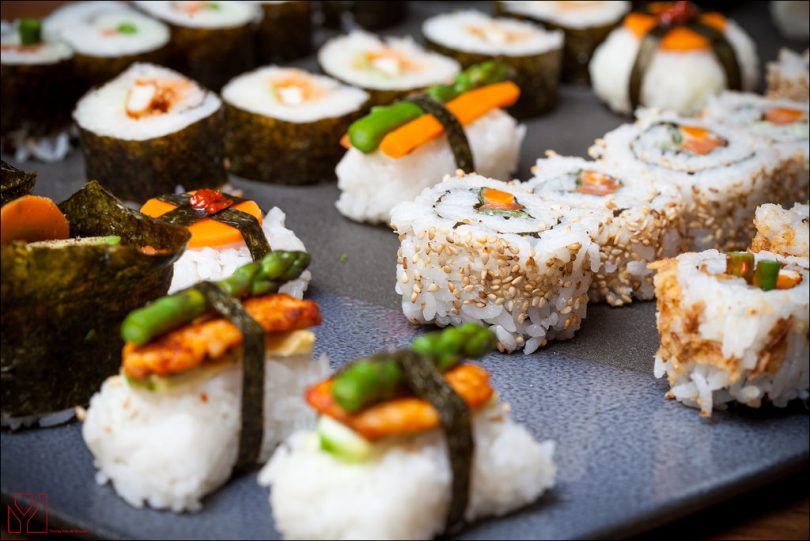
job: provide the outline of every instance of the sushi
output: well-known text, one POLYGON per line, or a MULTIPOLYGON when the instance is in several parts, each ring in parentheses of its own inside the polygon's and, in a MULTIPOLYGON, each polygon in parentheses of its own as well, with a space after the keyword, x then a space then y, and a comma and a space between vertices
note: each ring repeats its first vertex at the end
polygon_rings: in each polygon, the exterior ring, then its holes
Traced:
POLYGON ((115 491, 133 507, 149 506, 178 512, 200 510, 202 497, 224 484, 234 471, 242 471, 266 460, 277 443, 294 431, 315 420, 300 397, 306 387, 329 373, 327 361, 311 359, 315 336, 309 329, 321 323, 320 311, 313 301, 296 299, 276 292, 281 284, 297 277, 310 261, 307 253, 274 251, 261 260, 239 268, 234 275, 218 283, 203 282, 128 314, 120 328, 126 343, 121 354, 121 373, 108 378, 91 400, 83 419, 82 436, 94 458, 99 483, 111 482, 115 491))
MULTIPOLYGON (((293 250, 304 251, 305 247, 295 233, 285 227, 285 213, 275 206, 265 216, 257 203, 217 190, 201 189, 189 194, 167 194, 148 200, 140 209, 143 214, 187 227, 191 235, 187 249, 174 265, 174 274, 169 294, 187 288, 202 280, 219 280, 231 275, 239 266, 261 259, 272 250, 293 250)), ((308 270, 281 288, 279 292, 302 298, 311 277, 308 270)))
POLYGON ((398 23, 405 18, 408 12, 408 2, 404 0, 356 0, 342 3, 348 5, 348 11, 354 24, 359 26, 364 29, 373 31, 385 29, 398 23))
POLYGON ((319 50, 318 60, 322 70, 327 74, 343 82, 363 89, 370 94, 370 105, 387 104, 411 92, 421 90, 433 85, 450 81, 460 72, 460 65, 453 59, 425 50, 408 37, 399 38, 389 37, 384 40, 372 34, 358 30, 349 34, 332 38, 319 50))
POLYGON ((749 246, 754 234, 752 219, 757 206, 770 201, 779 188, 773 184, 783 163, 770 142, 724 124, 679 116, 673 113, 654 110, 639 110, 637 123, 624 125, 608 133, 589 149, 591 156, 621 167, 629 174, 648 177, 656 186, 669 186, 679 190, 685 204, 684 229, 687 244, 693 251, 712 248, 743 249, 749 246))
POLYGON ((339 211, 350 219, 375 223, 389 221, 392 208, 401 201, 412 200, 425 188, 433 185, 456 170, 473 171, 495 178, 508 179, 516 168, 525 129, 501 109, 515 103, 521 91, 513 82, 505 81, 506 67, 492 61, 469 67, 451 83, 431 87, 423 94, 411 97, 386 107, 377 107, 370 114, 350 125, 345 143, 349 150, 337 166, 336 172, 341 193, 336 205, 339 211))
POLYGON ((777 0, 769 2, 769 8, 771 16, 781 35, 791 40, 806 41, 810 38, 810 6, 807 1, 787 0, 777 0))
POLYGON ((408 320, 418 324, 433 323, 443 326, 474 322, 491 328, 497 338, 499 351, 531 353, 551 340, 572 338, 586 314, 592 271, 599 268, 599 247, 594 241, 605 211, 582 208, 574 210, 567 205, 542 199, 517 186, 472 174, 467 176, 448 177, 441 183, 426 189, 413 201, 398 204, 392 212, 391 225, 399 236, 396 292, 402 296, 402 309, 408 320))
POLYGON ((259 64, 266 64, 279 61, 287 61, 306 56, 312 50, 312 1, 258 1, 262 11, 262 16, 256 31, 257 59, 259 64))
POLYGON ((85 94, 76 106, 73 116, 78 125, 87 178, 98 180, 121 198, 141 202, 156 194, 174 192, 178 185, 188 190, 200 187, 218 187, 227 181, 224 163, 224 124, 220 99, 216 95, 176 72, 156 65, 136 63, 110 82, 85 94))
POLYGON ((242 177, 271 183, 292 184, 310 184, 334 178, 334 169, 343 153, 338 141, 353 121, 360 117, 368 99, 368 94, 359 89, 343 85, 332 79, 294 68, 267 66, 236 77, 222 89, 222 96, 225 103, 227 124, 226 147, 231 172, 242 177))
POLYGON ((614 30, 596 50, 589 66, 592 85, 597 96, 615 112, 629 114, 640 105, 671 110, 688 116, 700 111, 708 97, 726 89, 750 91, 756 87, 759 77, 756 47, 749 35, 732 20, 714 12, 702 13, 690 2, 679 1, 673 4, 650 3, 650 13, 636 12, 628 14, 621 27, 614 30))
POLYGON ((624 16, 630 9, 630 1, 497 1, 496 6, 498 14, 531 20, 540 24, 549 29, 563 30, 565 37, 564 56, 562 70, 562 81, 579 84, 589 84, 588 64, 596 47, 604 41, 610 32, 620 24, 624 16))
POLYGON ((648 300, 654 298, 653 273, 646 265, 661 258, 672 257, 681 252, 682 239, 680 233, 683 211, 680 195, 672 187, 658 186, 625 173, 621 168, 574 157, 564 157, 552 153, 546 159, 538 159, 533 169, 534 177, 522 187, 548 200, 561 202, 573 208, 599 209, 604 211, 603 222, 596 237, 600 250, 600 267, 595 271, 589 294, 591 302, 607 302, 614 307, 631 303, 633 299, 648 300))
POLYGON ((806 50, 801 55, 783 47, 779 52, 778 60, 774 62, 769 62, 767 66, 767 97, 787 99, 803 102, 807 102, 810 95, 810 50, 806 50))
POLYGON ((494 337, 486 330, 472 325, 421 336, 414 341, 411 348, 360 359, 349 364, 336 376, 312 386, 306 393, 307 403, 320 414, 316 430, 295 432, 277 451, 259 475, 260 484, 270 486, 270 499, 276 527, 286 539, 429 539, 441 533, 456 535, 465 523, 489 516, 501 516, 535 501, 555 484, 554 441, 539 442, 524 428, 511 419, 508 405, 499 401, 484 369, 463 360, 479 358, 493 347, 494 337))
POLYGON ((0 204, 4 205, 9 202, 22 196, 30 193, 35 185, 37 176, 35 172, 25 172, 2 160, 2 178, 0 182, 0 204))
POLYGON ((654 263, 660 345, 655 360, 655 376, 659 378, 667 375, 670 387, 666 397, 700 409, 702 416, 711 416, 713 409, 722 409, 731 401, 758 408, 764 401, 783 408, 791 399, 808 399, 809 357, 808 343, 809 273, 807 258, 782 257, 768 252, 735 252, 728 254, 709 249, 701 253, 689 253, 654 263))
POLYGON ((509 111, 520 119, 539 115, 553 109, 557 101, 557 89, 562 61, 563 35, 562 31, 547 31, 531 23, 505 18, 494 18, 478 11, 459 11, 449 14, 437 15, 426 20, 422 26, 422 32, 429 47, 440 53, 458 60, 464 68, 489 60, 496 60, 510 66, 510 76, 521 89, 521 98, 509 111))
POLYGON ((764 251, 775 253, 782 256, 805 257, 810 257, 810 230, 808 224, 810 214, 808 204, 795 203, 792 208, 786 209, 776 204, 765 204, 757 208, 754 222, 757 232, 752 242, 751 251, 755 252, 764 251))

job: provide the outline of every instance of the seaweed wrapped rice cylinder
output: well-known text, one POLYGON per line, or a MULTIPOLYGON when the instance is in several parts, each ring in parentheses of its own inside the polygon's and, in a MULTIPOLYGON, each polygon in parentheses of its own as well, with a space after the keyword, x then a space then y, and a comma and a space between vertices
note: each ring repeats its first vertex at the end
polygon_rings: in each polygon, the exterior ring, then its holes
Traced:
POLYGON ((221 94, 226 104, 227 130, 226 144, 231 172, 240 176, 265 182, 288 184, 309 184, 334 178, 334 169, 343 152, 339 142, 351 123, 362 114, 369 95, 362 90, 343 85, 330 78, 313 74, 294 68, 267 66, 239 76, 226 85, 221 94))
POLYGON ((810 93, 810 50, 806 50, 802 55, 788 49, 784 48, 779 51, 778 61, 767 63, 767 96, 773 98, 780 98, 806 102, 810 93))
POLYGON ((88 178, 97 179, 121 198, 140 202, 157 194, 174 192, 178 185, 188 189, 219 186, 227 180, 224 164, 224 124, 220 99, 216 95, 176 72, 160 66, 137 63, 108 83, 87 93, 77 104, 73 116, 80 130, 80 139, 88 178))
POLYGON ((757 208, 754 223, 757 233, 752 242, 751 251, 755 252, 764 251, 775 253, 782 256, 805 257, 810 256, 810 231, 809 227, 810 216, 808 204, 795 203, 792 208, 787 209, 775 204, 764 204, 757 208))
POLYGON ((287 61, 306 56, 312 50, 312 1, 258 1, 262 11, 262 17, 256 30, 257 59, 258 63, 263 64, 279 61, 287 61))

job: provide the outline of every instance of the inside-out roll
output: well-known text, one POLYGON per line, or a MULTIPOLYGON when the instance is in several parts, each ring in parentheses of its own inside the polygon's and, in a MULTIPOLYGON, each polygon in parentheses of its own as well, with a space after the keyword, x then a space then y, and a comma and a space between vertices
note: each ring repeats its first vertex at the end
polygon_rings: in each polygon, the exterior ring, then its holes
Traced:
POLYGON ((775 98, 780 98, 806 102, 810 93, 810 50, 805 50, 803 54, 799 54, 787 48, 782 48, 779 52, 778 59, 773 62, 769 62, 767 66, 767 96, 775 98))
POLYGON ((757 232, 752 242, 751 250, 756 252, 761 251, 772 252, 783 256, 804 257, 810 256, 810 231, 809 226, 810 216, 808 204, 797 203, 791 208, 787 209, 775 204, 765 204, 757 208, 754 222, 757 232))

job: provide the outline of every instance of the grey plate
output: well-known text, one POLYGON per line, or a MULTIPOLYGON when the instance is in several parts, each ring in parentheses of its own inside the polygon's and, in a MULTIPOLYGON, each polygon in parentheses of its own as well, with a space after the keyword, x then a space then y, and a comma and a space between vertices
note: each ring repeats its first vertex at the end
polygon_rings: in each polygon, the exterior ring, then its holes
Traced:
MULTIPOLYGON (((574 538, 626 536, 641 532, 806 467, 810 433, 807 413, 800 405, 784 410, 769 408, 757 411, 738 409, 718 413, 709 421, 701 419, 696 411, 663 399, 667 384, 652 377, 653 355, 657 345, 653 302, 620 309, 594 305, 575 340, 552 344, 531 356, 492 354, 483 361, 503 399, 512 404, 515 417, 538 438, 557 440, 558 486, 533 506, 504 518, 481 522, 465 530, 460 538, 574 538)), ((257 485, 254 474, 241 476, 205 500, 202 513, 182 515, 130 508, 109 486, 96 486, 91 456, 82 442, 79 424, 1 434, 3 500, 18 492, 48 492, 50 527, 86 530, 94 536, 113 538, 277 538, 265 490, 257 485)), ((288 223, 304 241, 314 257, 311 296, 320 303, 326 320, 318 330, 318 351, 328 354, 334 366, 381 349, 405 346, 418 331, 403 318, 393 286, 397 238, 385 228, 356 224, 342 218, 333 206, 338 192, 333 184, 305 187, 277 187, 236 179, 235 184, 266 208, 276 205, 288 213, 288 223)), ((560 105, 552 114, 530 122, 521 162, 520 178, 527 178, 529 165, 549 147, 563 154, 583 155, 592 140, 624 121, 600 106, 589 89, 562 87, 560 105)), ((84 184, 80 154, 74 153, 62 165, 27 164, 41 173, 35 192, 61 200, 84 184)), ((748 3, 732 14, 758 41, 761 58, 773 59, 780 44, 763 4, 748 3)), ((426 14, 450 9, 446 4, 414 4, 410 22, 397 30, 411 33, 426 14)), ((314 68, 312 57, 299 65, 314 68)))

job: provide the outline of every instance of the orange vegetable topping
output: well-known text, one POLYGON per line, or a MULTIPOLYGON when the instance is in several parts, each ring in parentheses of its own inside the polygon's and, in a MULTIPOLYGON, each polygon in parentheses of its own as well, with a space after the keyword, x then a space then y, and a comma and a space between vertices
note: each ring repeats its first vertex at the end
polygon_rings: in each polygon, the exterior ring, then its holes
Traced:
POLYGON ((31 242, 50 240, 60 240, 69 238, 69 225, 67 220, 56 204, 48 198, 31 195, 25 195, 6 204, 0 210, 0 244, 5 245, 16 240, 31 242))
POLYGON ((778 289, 789 289, 794 287, 801 282, 801 274, 791 271, 781 271, 778 276, 776 287, 778 289))
POLYGON ((482 208, 513 211, 521 210, 523 207, 515 200, 515 196, 511 193, 491 188, 483 188, 481 194, 484 201, 482 208))
MULTIPOLYGON (((668 51, 684 51, 709 49, 710 45, 706 38, 685 27, 674 27, 661 39, 660 49, 668 51)), ((640 39, 649 31, 658 23, 657 16, 640 13, 629 13, 624 20, 624 26, 640 39)), ((699 21, 720 31, 724 30, 726 22, 725 18, 721 14, 712 12, 697 16, 699 21)), ((661 13, 662 11, 657 4, 650 4, 651 11, 661 13)))
POLYGON ((791 124, 805 119, 805 114, 803 111, 787 108, 771 108, 764 112, 763 119, 774 124, 781 125, 791 124))
POLYGON ((621 188, 621 184, 608 175, 589 170, 585 170, 580 173, 577 184, 576 192, 589 195, 604 196, 614 193, 621 188))

